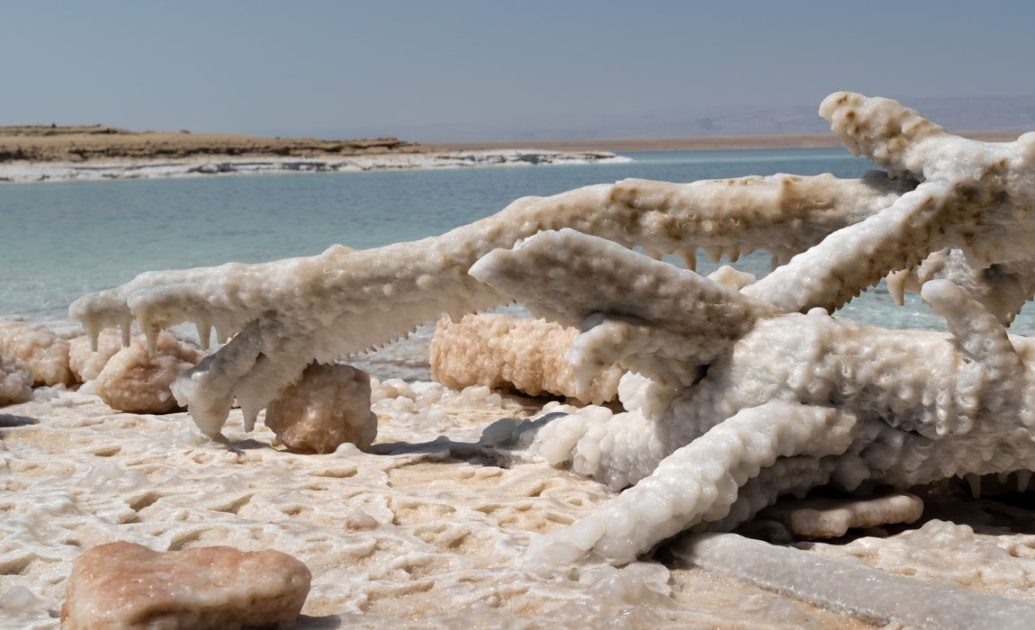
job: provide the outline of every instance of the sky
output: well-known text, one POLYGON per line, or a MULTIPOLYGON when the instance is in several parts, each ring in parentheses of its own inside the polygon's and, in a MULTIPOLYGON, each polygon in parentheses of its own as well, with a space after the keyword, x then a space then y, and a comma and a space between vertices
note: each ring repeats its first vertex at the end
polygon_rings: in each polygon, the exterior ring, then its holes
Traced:
POLYGON ((138 1, 6 1, 0 12, 0 124, 107 124, 130 128, 341 137, 396 136, 421 141, 646 135, 687 132, 697 128, 750 129, 744 122, 812 115, 825 94, 841 89, 929 103, 1006 97, 1013 110, 1035 113, 1035 1, 735 1, 711 2, 535 0, 324 2, 138 1))

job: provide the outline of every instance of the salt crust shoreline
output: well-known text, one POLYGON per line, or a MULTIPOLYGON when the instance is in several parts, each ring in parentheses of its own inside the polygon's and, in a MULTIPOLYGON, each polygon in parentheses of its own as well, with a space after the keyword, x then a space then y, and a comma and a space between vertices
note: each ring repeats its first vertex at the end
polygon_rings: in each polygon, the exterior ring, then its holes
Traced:
MULTIPOLYGON (((313 586, 300 623, 301 628, 368 627, 485 627, 602 626, 619 619, 627 627, 761 627, 862 628, 867 624, 700 569, 642 561, 620 569, 589 562, 571 566, 567 574, 540 578, 520 569, 519 558, 534 537, 582 518, 614 495, 601 484, 493 445, 491 424, 503 418, 531 418, 561 410, 558 404, 496 394, 481 386, 455 393, 434 382, 373 381, 373 410, 379 417, 378 441, 367 454, 347 444, 328 456, 295 454, 274 446, 274 434, 261 423, 253 433, 244 433, 240 410, 233 410, 226 430, 230 448, 202 438, 185 412, 163 415, 117 413, 86 391, 39 387, 32 401, 2 408, 0 421, 0 627, 55 628, 73 558, 93 546, 123 539, 163 551, 218 544, 246 550, 277 549, 303 560, 313 574, 313 586)), ((865 537, 847 545, 814 544, 809 553, 855 559, 880 570, 944 584, 955 584, 1029 603, 1035 602, 1035 537, 931 519, 926 525, 886 538, 865 537)), ((970 516, 957 522, 978 523, 985 517, 970 516)))
POLYGON ((855 620, 696 569, 667 569, 657 562, 638 562, 620 569, 598 564, 573 565, 567 575, 542 579, 518 568, 518 557, 535 535, 573 522, 613 495, 598 483, 480 442, 483 430, 499 418, 538 415, 541 405, 527 399, 505 398, 482 387, 455 393, 436 383, 374 382, 374 411, 379 415, 379 440, 368 454, 346 444, 330 455, 299 455, 272 447, 274 434, 261 423, 252 433, 244 434, 240 410, 233 410, 226 433, 230 449, 201 437, 186 414, 153 415, 116 413, 92 395, 56 388, 37 389, 34 401, 3 408, 0 419, 0 627, 55 628, 73 558, 94 546, 122 539, 163 551, 217 544, 248 551, 274 548, 303 560, 313 574, 313 584, 299 624, 302 628, 367 627, 601 627, 621 618, 623 627, 866 627, 855 620))
POLYGON ((529 149, 509 149, 505 150, 467 150, 446 152, 381 154, 340 157, 206 156, 202 158, 129 160, 94 160, 82 162, 33 162, 17 161, 0 164, 0 183, 17 183, 199 177, 213 175, 383 171, 543 165, 574 165, 620 163, 631 162, 630 158, 607 152, 578 152, 529 149))

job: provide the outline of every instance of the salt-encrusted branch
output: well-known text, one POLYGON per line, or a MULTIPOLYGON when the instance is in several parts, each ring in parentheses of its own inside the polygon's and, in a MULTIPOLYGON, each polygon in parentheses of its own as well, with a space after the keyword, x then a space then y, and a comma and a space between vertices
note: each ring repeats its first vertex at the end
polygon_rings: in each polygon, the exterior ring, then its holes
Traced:
POLYGON ((743 410, 662 461, 651 475, 617 497, 596 512, 556 535, 540 540, 529 549, 529 561, 534 564, 573 561, 590 552, 613 563, 625 564, 661 541, 702 520, 717 520, 726 516, 737 498, 739 487, 781 458, 802 455, 820 457, 844 452, 851 444, 856 418, 830 409, 778 402, 772 402, 755 408, 743 410))
POLYGON ((247 338, 197 368, 173 390, 208 434, 217 433, 235 396, 247 411, 249 421, 312 360, 328 363, 406 335, 414 326, 447 313, 455 317, 507 301, 505 297, 465 273, 481 255, 543 230, 568 227, 628 245, 642 245, 656 255, 677 251, 692 261, 698 244, 731 257, 765 245, 781 258, 810 246, 833 226, 846 225, 874 212, 899 196, 904 187, 879 176, 856 180, 839 180, 828 175, 809 178, 779 175, 681 184, 628 180, 612 185, 591 186, 545 198, 520 198, 498 214, 434 238, 359 251, 336 245, 318 256, 250 265, 234 263, 213 268, 147 273, 118 288, 79 298, 69 309, 94 338, 105 326, 121 326, 125 334, 134 317, 152 341, 161 328, 194 320, 204 344, 214 326, 220 341, 240 332, 247 338))

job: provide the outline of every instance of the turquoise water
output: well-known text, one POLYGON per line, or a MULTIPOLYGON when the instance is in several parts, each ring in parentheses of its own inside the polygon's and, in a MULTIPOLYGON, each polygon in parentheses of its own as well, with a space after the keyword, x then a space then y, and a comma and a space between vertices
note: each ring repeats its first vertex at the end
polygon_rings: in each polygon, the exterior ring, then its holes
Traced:
MULTIPOLYGON (((335 242, 362 248, 437 234, 497 211, 523 195, 547 195, 588 184, 634 177, 678 181, 784 172, 807 174, 830 172, 843 177, 857 177, 873 165, 840 149, 633 153, 634 162, 621 164, 392 172, 239 176, 200 178, 0 185, 0 215, 4 220, 0 239, 0 315, 22 315, 38 319, 63 319, 69 302, 83 293, 119 284, 146 270, 210 265, 230 261, 262 261, 291 256, 316 254, 335 242)), ((894 307, 883 288, 874 289, 848 307, 846 315, 864 321, 902 327, 936 327, 940 325, 915 298, 905 307, 894 307)), ((768 255, 750 255, 736 265, 759 275, 769 271, 768 255)), ((1035 319, 1025 316, 1013 327, 1021 332, 1035 331, 1035 319)), ((715 267, 701 259, 699 269, 706 272, 715 267)))

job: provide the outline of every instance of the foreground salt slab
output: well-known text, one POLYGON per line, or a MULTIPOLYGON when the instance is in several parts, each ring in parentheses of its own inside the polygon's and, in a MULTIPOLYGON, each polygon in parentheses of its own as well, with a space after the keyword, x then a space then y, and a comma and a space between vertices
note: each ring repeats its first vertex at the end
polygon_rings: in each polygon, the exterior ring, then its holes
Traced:
POLYGON ((800 538, 814 539, 837 538, 846 534, 850 529, 878 527, 884 525, 901 523, 908 524, 916 522, 923 514, 924 504, 920 497, 904 492, 900 492, 867 499, 838 499, 820 498, 791 502, 783 502, 765 509, 758 514, 760 518, 774 520, 784 525, 789 532, 800 538))
POLYGON ((69 581, 68 596, 62 608, 62 627, 68 630, 91 630, 105 628, 234 629, 244 626, 294 624, 310 588, 311 574, 303 563, 289 555, 275 551, 243 552, 224 546, 202 547, 170 552, 156 552, 138 544, 119 542, 95 547, 78 558, 69 581))

